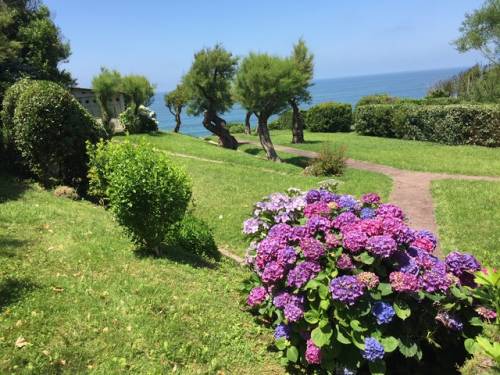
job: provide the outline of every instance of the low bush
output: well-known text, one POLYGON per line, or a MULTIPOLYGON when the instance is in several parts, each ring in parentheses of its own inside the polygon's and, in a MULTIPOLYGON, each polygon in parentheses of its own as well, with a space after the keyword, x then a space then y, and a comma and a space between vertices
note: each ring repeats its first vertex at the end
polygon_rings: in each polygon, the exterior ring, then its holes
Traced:
POLYGON ((440 105, 457 104, 465 102, 463 99, 451 97, 427 97, 423 99, 405 98, 391 96, 387 94, 376 94, 362 97, 356 105, 356 109, 357 108, 364 105, 385 104, 405 104, 426 105, 431 104, 440 105))
POLYGON ((140 105, 136 114, 132 105, 129 107, 119 115, 119 119, 125 130, 127 132, 131 134, 146 133, 156 131, 158 131, 158 122, 156 118, 156 113, 147 107, 140 105))
POLYGON ((312 159, 309 166, 305 170, 305 174, 316 176, 338 176, 342 175, 346 167, 346 146, 342 145, 334 148, 331 144, 325 143, 322 147, 317 158, 312 159))
POLYGON ((391 96, 391 95, 384 93, 380 93, 382 94, 376 94, 364 96, 360 98, 356 105, 356 107, 362 106, 364 105, 379 104, 391 104, 396 103, 399 99, 399 98, 391 96))
POLYGON ((96 142, 104 133, 103 129, 94 119, 77 101, 70 93, 60 86, 54 83, 46 81, 38 81, 25 88, 17 101, 14 117, 14 126, 13 137, 18 151, 31 172, 45 185, 62 184, 74 186, 79 186, 84 182, 87 172, 86 141, 96 142))
POLYGON ((302 192, 292 188, 286 194, 275 193, 255 205, 254 216, 244 223, 243 230, 253 241, 246 257, 253 274, 244 284, 246 302, 251 310, 275 329, 275 346, 283 353, 282 364, 303 367, 307 374, 322 370, 328 373, 396 374, 407 373, 452 373, 465 361, 482 331, 484 323, 497 319, 498 288, 486 287, 479 278, 481 266, 472 255, 452 252, 443 261, 433 254, 437 244, 436 238, 431 232, 413 230, 407 226, 405 214, 397 206, 382 203, 376 193, 365 194, 360 200, 348 195, 339 195, 324 189, 302 192))
POLYGON ((187 252, 203 258, 208 258, 217 260, 220 259, 220 254, 214 239, 212 231, 208 224, 201 219, 197 218, 190 213, 187 213, 180 222, 174 225, 168 235, 168 243, 178 246, 187 252))
POLYGON ((77 200, 80 198, 78 194, 74 188, 69 186, 59 186, 54 190, 54 194, 56 197, 60 197, 69 199, 73 200, 77 200))
POLYGON ((466 104, 432 105, 394 104, 390 105, 366 105, 356 108, 354 129, 360 134, 367 135, 436 142, 453 145, 461 145, 466 144, 493 147, 500 146, 500 106, 491 104, 466 104))
POLYGON ((127 142, 121 143, 107 143, 101 142, 95 146, 89 146, 90 161, 89 166, 89 193, 99 199, 107 200, 110 208, 119 224, 123 226, 135 244, 159 255, 160 251, 160 246, 172 225, 180 221, 183 217, 191 196, 191 186, 184 172, 173 164, 165 155, 156 151, 148 145, 143 143, 133 145, 127 142))
POLYGON ((227 130, 228 129, 231 134, 240 134, 245 132, 245 125, 241 123, 229 123, 227 124, 226 125, 227 130))
POLYGON ((318 104, 312 107, 308 110, 305 119, 306 129, 307 129, 313 132, 347 132, 351 130, 352 122, 352 106, 348 104, 330 102, 318 104))

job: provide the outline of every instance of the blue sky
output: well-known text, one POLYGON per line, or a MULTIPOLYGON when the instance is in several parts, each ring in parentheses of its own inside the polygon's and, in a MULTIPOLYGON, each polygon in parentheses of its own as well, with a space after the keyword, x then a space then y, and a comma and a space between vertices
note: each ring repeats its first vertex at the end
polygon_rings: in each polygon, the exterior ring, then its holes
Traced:
POLYGON ((72 52, 69 63, 64 65, 78 80, 80 86, 89 86, 92 78, 102 66, 113 68, 125 74, 132 73, 144 74, 162 90, 171 89, 189 68, 194 53, 201 48, 220 42, 229 50, 241 57, 251 51, 266 52, 287 56, 293 43, 300 37, 304 38, 315 55, 315 78, 327 78, 392 72, 468 66, 483 61, 478 53, 459 54, 449 42, 456 38, 465 12, 471 12, 483 3, 479 0, 321 0, 255 0, 249 1, 197 0, 88 0, 84 1, 44 0, 53 13, 55 21, 71 44, 72 52))

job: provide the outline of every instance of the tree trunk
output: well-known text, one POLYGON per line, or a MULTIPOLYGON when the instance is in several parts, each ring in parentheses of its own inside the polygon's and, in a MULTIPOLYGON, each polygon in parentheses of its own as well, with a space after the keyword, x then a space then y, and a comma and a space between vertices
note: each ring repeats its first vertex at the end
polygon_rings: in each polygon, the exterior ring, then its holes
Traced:
POLYGON ((175 133, 178 133, 180 129, 181 124, 181 120, 180 111, 177 111, 175 115, 175 119, 176 123, 174 130, 175 133))
POLYGON ((205 128, 219 137, 219 143, 222 147, 232 149, 238 149, 238 143, 236 139, 231 135, 225 126, 226 122, 222 118, 218 117, 216 113, 209 111, 204 111, 204 117, 203 124, 205 128))
POLYGON ((253 114, 249 111, 247 111, 245 119, 245 134, 250 135, 251 133, 251 127, 250 122, 251 114, 253 114))
POLYGON ((267 123, 268 118, 262 115, 258 116, 258 125, 257 130, 261 144, 266 153, 268 159, 276 162, 280 162, 281 160, 277 154, 272 143, 268 128, 267 123))
POLYGON ((303 118, 299 108, 296 102, 293 100, 289 102, 292 108, 293 115, 292 118, 292 144, 304 143, 304 133, 303 135, 304 123, 303 118))

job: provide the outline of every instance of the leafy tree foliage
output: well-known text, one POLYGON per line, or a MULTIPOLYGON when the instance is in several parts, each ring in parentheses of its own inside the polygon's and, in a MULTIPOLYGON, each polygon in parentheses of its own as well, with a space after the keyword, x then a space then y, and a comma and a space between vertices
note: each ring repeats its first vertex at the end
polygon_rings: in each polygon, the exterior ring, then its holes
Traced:
POLYGON ((189 96, 189 101, 188 112, 192 114, 198 115, 203 113, 204 117, 203 124, 205 128, 218 136, 220 144, 226 148, 235 149, 239 146, 236 140, 225 127, 226 122, 217 115, 223 113, 232 108, 233 102, 231 91, 231 82, 236 72, 237 62, 237 58, 223 48, 221 45, 217 44, 212 48, 205 48, 195 54, 193 63, 189 71, 185 76, 183 80, 189 96))
POLYGON ((38 1, 32 0, 0 0, 0 101, 2 100, 5 89, 20 78, 25 77, 54 81, 67 86, 75 83, 68 71, 58 69, 58 64, 67 60, 70 55, 70 44, 64 40, 59 29, 52 20, 49 9, 38 1))
POLYGON ((181 113, 183 108, 187 105, 189 98, 188 92, 184 84, 179 84, 175 89, 169 92, 164 96, 165 104, 170 112, 175 118, 176 124, 173 132, 179 132, 181 124, 181 113))
POLYGON ((310 102, 311 98, 309 88, 312 84, 314 66, 313 61, 314 57, 309 51, 305 42, 303 39, 300 39, 294 46, 291 58, 295 66, 295 69, 292 76, 293 82, 293 86, 291 89, 291 96, 289 100, 293 115, 292 120, 292 143, 304 143, 304 138, 303 132, 304 126, 304 120, 298 105, 302 102, 310 102))
POLYGON ((498 64, 500 56, 500 0, 486 0, 482 7, 470 14, 466 14, 465 18, 460 29, 462 35, 454 42, 457 48, 461 52, 466 52, 470 50, 478 50, 492 63, 498 64))
POLYGON ((122 78, 120 88, 126 98, 128 104, 134 108, 134 111, 137 115, 140 105, 149 106, 152 102, 154 94, 155 86, 151 84, 145 76, 139 75, 127 75, 122 78))
POLYGON ((295 87, 294 75, 296 68, 294 62, 290 59, 286 59, 266 54, 260 54, 252 53, 242 61, 239 72, 236 77, 235 92, 235 96, 245 109, 255 114, 258 119, 258 126, 257 131, 259 135, 260 141, 269 159, 275 161, 279 161, 269 134, 267 123, 270 116, 279 113, 287 108, 290 94, 295 87))
POLYGON ((101 72, 92 79, 92 88, 95 94, 101 110, 102 122, 108 133, 111 134, 110 124, 111 116, 111 111, 109 107, 109 102, 112 98, 115 95, 121 90, 122 78, 119 72, 115 70, 110 70, 104 67, 101 67, 101 72))

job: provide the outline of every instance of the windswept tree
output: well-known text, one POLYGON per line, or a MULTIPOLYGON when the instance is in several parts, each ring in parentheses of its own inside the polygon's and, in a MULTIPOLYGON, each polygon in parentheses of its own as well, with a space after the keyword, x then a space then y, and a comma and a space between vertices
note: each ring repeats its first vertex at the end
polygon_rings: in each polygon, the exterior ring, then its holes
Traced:
POLYGON ((149 106, 152 102, 154 96, 155 86, 149 82, 149 81, 145 76, 139 75, 127 75, 122 78, 120 83, 119 89, 124 95, 128 106, 133 106, 134 114, 138 115, 139 108, 141 105, 145 106, 149 106))
POLYGON ((459 52, 466 52, 470 50, 478 50, 492 63, 497 65, 500 61, 500 0, 486 0, 482 6, 470 14, 466 14, 465 19, 460 27, 461 37, 454 41, 459 52))
POLYGON ((122 82, 122 78, 119 72, 115 70, 110 70, 104 67, 101 67, 101 72, 92 79, 92 88, 95 94, 101 110, 101 118, 103 125, 110 135, 110 130, 111 110, 109 107, 109 103, 113 96, 120 92, 122 82))
POLYGON ((165 104, 170 112, 175 118, 176 126, 175 124, 174 132, 178 133, 180 129, 181 123, 181 113, 183 108, 187 105, 189 98, 186 88, 183 84, 179 84, 175 89, 167 93, 164 98, 165 104))
POLYGON ((231 108, 233 104, 233 100, 231 94, 231 82, 235 74, 237 65, 237 58, 223 48, 221 45, 217 44, 212 48, 206 48, 200 51, 195 54, 193 63, 189 71, 184 77, 183 82, 188 92, 189 97, 188 112, 195 115, 203 114, 203 124, 205 128, 219 137, 219 142, 224 148, 237 149, 238 143, 236 139, 231 135, 226 127, 226 121, 218 116, 231 108))
POLYGON ((313 56, 309 51, 303 39, 299 39, 299 41, 294 45, 291 59, 294 63, 295 69, 292 76, 292 82, 290 94, 289 103, 292 109, 292 143, 304 143, 304 120, 298 105, 304 102, 310 102, 311 98, 309 88, 312 84, 314 66, 313 65, 313 56))
POLYGON ((244 129, 245 134, 250 135, 251 133, 251 127, 250 120, 252 113, 251 111, 247 111, 246 113, 245 120, 245 131, 244 129))
POLYGON ((280 161, 272 143, 267 124, 269 117, 282 111, 288 106, 288 101, 290 97, 290 91, 293 84, 293 77, 295 66, 291 59, 285 59, 265 54, 260 54, 252 53, 242 60, 240 68, 236 77, 235 89, 235 96, 245 109, 255 114, 258 119, 258 125, 257 130, 261 144, 267 155, 268 159, 275 161, 280 161))

